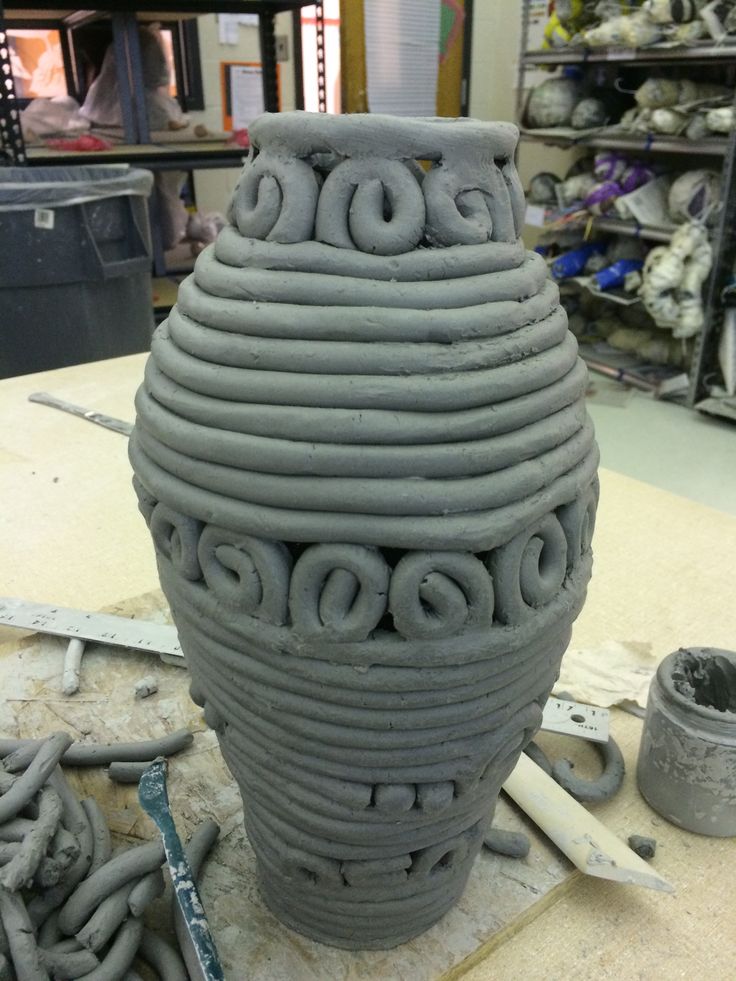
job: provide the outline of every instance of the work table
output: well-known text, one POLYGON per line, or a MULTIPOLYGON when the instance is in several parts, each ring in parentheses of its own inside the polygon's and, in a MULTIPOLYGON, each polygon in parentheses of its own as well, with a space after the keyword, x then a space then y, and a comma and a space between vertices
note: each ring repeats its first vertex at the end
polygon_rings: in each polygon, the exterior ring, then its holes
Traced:
MULTIPOLYGON (((431 978, 513 979, 691 978, 701 971, 712 981, 731 979, 736 948, 733 914, 736 903, 736 839, 706 838, 678 830, 654 813, 641 799, 633 776, 642 721, 615 709, 611 728, 624 753, 628 770, 623 790, 613 801, 595 808, 596 816, 624 838, 631 833, 654 836, 660 844, 653 865, 678 890, 671 896, 584 877, 566 864, 549 888, 540 889, 527 877, 528 907, 509 920, 474 886, 466 903, 487 903, 489 929, 475 931, 476 941, 453 954, 456 933, 449 916, 430 932, 435 951, 421 938, 392 953, 367 957, 331 951, 280 928, 273 919, 249 923, 249 929, 271 931, 265 943, 290 945, 292 977, 396 977, 425 981, 431 978)), ((152 546, 132 489, 126 437, 28 400, 36 390, 131 421, 134 393, 143 373, 144 355, 134 356, 0 381, 0 537, 3 560, 0 570, 0 594, 92 610, 113 607, 134 612, 156 608, 158 585, 152 546)), ((658 659, 680 646, 736 646, 733 563, 736 552, 736 518, 603 469, 601 473, 601 499, 594 542, 595 566, 586 606, 574 629, 573 647, 594 649, 611 640, 648 645, 658 659)), ((492 857, 486 867, 509 879, 525 879, 525 863, 492 857)), ((12 671, 18 634, 0 628, 3 655, 0 672, 12 671)), ((34 735, 31 716, 13 714, 21 735, 34 735)), ((252 947, 243 947, 242 977, 252 970, 252 947)), ((253 977, 282 977, 262 962, 253 977)), ((218 754, 211 734, 206 734, 206 757, 218 754)), ((220 876, 247 874, 227 867, 219 859, 220 876)), ((549 848, 533 831, 533 850, 549 848)), ((482 906, 467 915, 476 924, 482 920, 482 906)), ((215 775, 225 783, 228 777, 221 763, 215 775)), ((185 694, 183 671, 174 683, 185 694)), ((231 812, 238 801, 227 791, 231 812)), ((228 950, 241 941, 228 938, 228 950)))

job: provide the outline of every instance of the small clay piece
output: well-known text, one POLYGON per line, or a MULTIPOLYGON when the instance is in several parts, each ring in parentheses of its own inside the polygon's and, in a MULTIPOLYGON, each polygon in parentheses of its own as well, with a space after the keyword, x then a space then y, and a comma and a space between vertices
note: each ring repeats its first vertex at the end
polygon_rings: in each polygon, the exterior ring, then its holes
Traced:
POLYGON ((645 859, 650 859, 655 856, 657 843, 655 838, 637 835, 632 835, 628 837, 628 845, 636 854, 645 859))
POLYGON ((144 762, 117 762, 111 763, 107 771, 109 778, 115 782, 124 783, 138 783, 142 775, 150 765, 152 761, 146 761, 144 762))
POLYGON ((79 692, 80 682, 81 663, 85 648, 85 641, 78 638, 73 638, 69 640, 64 659, 62 679, 62 693, 69 696, 79 692))
POLYGON ((601 757, 604 765, 603 773, 595 780, 591 781, 579 777, 573 773, 573 765, 568 759, 555 762, 552 768, 552 777, 579 802, 600 803, 611 799, 620 789, 623 783, 625 772, 625 763, 622 753, 611 736, 605 743, 592 743, 601 757))
POLYGON ((61 869, 66 869, 79 857, 80 851, 80 846, 78 841, 67 829, 60 825, 55 833, 51 844, 52 856, 61 869))
POLYGON ((134 695, 136 699, 143 699, 148 697, 158 691, 158 684, 155 678, 149 675, 136 682, 134 689, 134 695))
POLYGON ((144 930, 139 953, 143 960, 147 962, 156 972, 161 981, 189 981, 189 975, 179 953, 160 937, 149 930, 144 930))
MULTIPOLYGON (((60 759, 73 740, 67 733, 56 733, 36 746, 31 760, 22 774, 12 781, 0 798, 0 823, 14 817, 33 797, 41 788, 56 767, 60 759)), ((3 782, 2 787, 8 785, 3 782)))
POLYGON ((141 878, 129 895, 128 900, 129 909, 134 916, 141 916, 152 902, 163 894, 165 886, 162 870, 158 868, 141 878))
POLYGON ((535 763, 547 773, 547 775, 552 776, 552 765, 544 752, 536 742, 532 741, 524 748, 524 753, 535 763))
POLYGON ((114 857, 79 885, 60 911, 59 918, 59 927, 65 934, 73 934, 82 927, 88 917, 103 900, 122 885, 160 867, 165 860, 165 856, 162 844, 156 840, 127 850, 114 857))
POLYGON ((83 946, 95 952, 100 951, 116 932, 120 926, 130 913, 128 898, 136 884, 132 882, 126 882, 102 900, 83 927, 75 934, 77 941, 83 946))
MULTIPOLYGON (((189 747, 193 741, 193 734, 188 730, 182 729, 156 740, 126 743, 100 744, 86 744, 74 743, 63 755, 61 762, 68 766, 94 766, 107 765, 113 762, 130 762, 151 760, 157 756, 168 756, 173 755, 189 747)), ((12 773, 25 769, 38 750, 39 740, 16 740, 0 739, 0 755, 9 754, 4 762, 5 769, 12 773)))
POLYGON ((84 976, 84 981, 118 981, 133 964, 142 938, 144 927, 142 921, 132 916, 123 922, 99 966, 84 976))
POLYGON ((88 950, 66 951, 67 950, 40 949, 40 958, 43 965, 56 981, 79 979, 84 977, 99 966, 99 960, 94 953, 88 950))
POLYGON ((495 853, 514 858, 525 858, 530 852, 530 842, 528 836, 523 833, 492 827, 486 832, 483 843, 487 848, 495 853))
POLYGON ((49 981, 49 975, 42 962, 30 919, 21 895, 17 892, 10 892, 0 887, 0 915, 9 947, 18 981, 49 981))
POLYGON ((96 801, 92 798, 87 798, 80 802, 86 816, 92 835, 93 850, 91 863, 87 874, 91 875, 104 865, 111 857, 112 850, 110 832, 105 818, 96 801))
POLYGON ((29 884, 45 855, 46 850, 57 829, 62 813, 62 800, 52 787, 44 786, 38 793, 38 816, 33 822, 32 826, 17 847, 17 852, 0 871, 0 886, 13 892, 29 884))
POLYGON ((160 574, 192 676, 192 697, 200 704, 242 793, 246 831, 256 854, 261 896, 283 923, 317 940, 349 948, 390 948, 426 930, 451 908, 463 891, 501 785, 537 728, 590 578, 599 458, 584 403, 586 372, 544 261, 523 248, 524 199, 513 160, 519 132, 510 124, 352 114, 264 114, 248 128, 252 149, 231 201, 229 224, 201 254, 168 319, 154 335, 129 446, 140 510, 151 530, 160 574))

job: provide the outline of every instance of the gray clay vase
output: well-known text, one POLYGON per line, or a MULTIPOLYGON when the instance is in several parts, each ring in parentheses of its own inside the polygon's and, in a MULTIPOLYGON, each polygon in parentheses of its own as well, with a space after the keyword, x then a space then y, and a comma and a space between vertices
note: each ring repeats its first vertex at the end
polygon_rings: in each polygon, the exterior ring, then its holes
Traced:
POLYGON ((138 420, 129 446, 140 504, 154 539, 160 575, 191 671, 191 694, 218 735, 223 755, 242 792, 246 830, 256 854, 262 897, 283 923, 317 940, 346 948, 386 948, 410 939, 435 923, 461 896, 502 784, 537 729, 590 578, 598 454, 583 399, 587 376, 542 257, 525 251, 520 238, 525 203, 513 160, 518 134, 510 123, 290 113, 262 116, 251 126, 251 151, 230 205, 230 222, 181 286, 176 307, 157 331, 137 401, 138 420))

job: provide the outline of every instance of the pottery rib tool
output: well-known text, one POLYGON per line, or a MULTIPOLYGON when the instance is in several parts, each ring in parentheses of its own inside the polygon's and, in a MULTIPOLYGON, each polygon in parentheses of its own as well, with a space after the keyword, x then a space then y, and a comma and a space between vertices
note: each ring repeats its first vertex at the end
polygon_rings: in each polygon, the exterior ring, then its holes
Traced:
POLYGON ((513 772, 503 785, 504 790, 575 865, 585 874, 666 892, 674 892, 673 886, 654 872, 646 863, 571 796, 526 755, 522 755, 513 772))
POLYGON ((29 395, 29 401, 49 406, 79 417, 126 436, 130 436, 133 429, 132 424, 100 412, 82 407, 58 398, 46 392, 39 392, 29 395))
POLYGON ((187 931, 190 938, 205 981, 224 981, 224 974, 191 868, 177 832, 169 802, 166 784, 167 763, 165 759, 156 759, 139 779, 138 792, 140 804, 153 820, 160 831, 177 902, 182 913, 187 931))

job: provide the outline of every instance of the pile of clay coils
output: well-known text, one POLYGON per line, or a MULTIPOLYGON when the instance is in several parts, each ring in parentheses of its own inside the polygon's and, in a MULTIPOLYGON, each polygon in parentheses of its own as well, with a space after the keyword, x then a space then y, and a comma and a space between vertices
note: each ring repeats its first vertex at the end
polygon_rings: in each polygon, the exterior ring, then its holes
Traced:
MULTIPOLYGON (((0 740, 0 941, 0 981, 48 981, 52 979, 85 979, 89 981, 140 980, 133 967, 137 957, 153 969, 154 976, 169 981, 186 981, 190 977, 184 962, 191 963, 191 950, 181 916, 173 918, 181 952, 147 926, 142 917, 149 905, 164 893, 164 849, 159 839, 113 852, 109 828, 103 814, 93 797, 80 801, 68 783, 60 764, 75 765, 126 763, 185 748, 193 742, 191 732, 176 733, 159 741, 121 746, 72 745, 72 737, 60 731, 41 741, 0 740)), ((187 855, 195 877, 220 830, 210 820, 199 827, 187 846, 187 855)))

